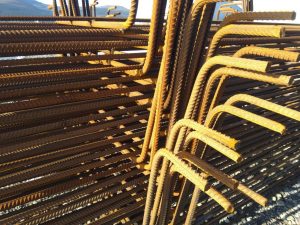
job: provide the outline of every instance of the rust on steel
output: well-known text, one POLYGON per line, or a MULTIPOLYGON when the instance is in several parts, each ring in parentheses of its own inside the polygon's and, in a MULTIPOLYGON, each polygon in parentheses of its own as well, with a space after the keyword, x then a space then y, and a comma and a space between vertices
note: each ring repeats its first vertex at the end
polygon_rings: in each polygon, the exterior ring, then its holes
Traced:
POLYGON ((129 0, 128 18, 112 12, 110 7, 106 16, 97 15, 97 8, 101 1, 87 0, 53 0, 50 9, 54 16, 0 16, 0 224, 146 224, 173 225, 216 224, 226 215, 240 210, 251 201, 263 207, 267 205, 269 196, 268 191, 299 174, 300 86, 299 79, 300 25, 288 22, 295 19, 295 12, 251 12, 251 1, 244 0, 233 4, 225 4, 216 15, 226 14, 222 22, 213 20, 216 5, 224 0, 180 0, 176 1, 152 0, 152 14, 150 19, 137 18, 139 0, 129 0), (237 3, 245 12, 236 13, 231 7, 237 3), (273 20, 286 20, 275 24, 273 20))

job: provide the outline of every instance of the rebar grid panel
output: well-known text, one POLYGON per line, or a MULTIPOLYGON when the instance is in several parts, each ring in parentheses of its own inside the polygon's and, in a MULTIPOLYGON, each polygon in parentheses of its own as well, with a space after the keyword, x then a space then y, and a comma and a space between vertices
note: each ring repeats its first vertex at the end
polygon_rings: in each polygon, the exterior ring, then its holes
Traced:
MULTIPOLYGON (((113 28, 105 29, 84 28, 76 26, 68 26, 47 22, 36 23, 33 18, 4 18, 5 22, 1 22, 1 36, 0 45, 2 45, 1 62, 1 90, 3 94, 0 101, 2 106, 0 132, 1 137, 0 166, 1 189, 0 194, 0 221, 5 224, 18 223, 33 224, 50 223, 84 223, 88 221, 101 224, 128 220, 132 213, 137 211, 136 219, 142 214, 149 173, 141 169, 142 164, 137 165, 134 160, 140 153, 151 105, 161 54, 157 53, 157 59, 152 59, 153 63, 144 77, 129 76, 127 72, 141 70, 143 65, 139 61, 144 60, 147 54, 144 48, 148 46, 149 21, 143 26, 133 24, 125 31, 113 28), (122 63, 122 67, 111 65, 112 61, 122 63), (127 41, 133 44, 126 45, 127 41), (115 45, 119 41, 120 46, 115 45)), ((167 121, 162 119, 162 130, 166 129, 167 121)), ((48 18, 36 18, 42 21, 48 18)), ((156 37, 159 44, 161 40, 156 37)))
MULTIPOLYGON (((284 80, 284 73, 285 69, 289 69, 293 70, 293 67, 289 61, 291 60, 293 61, 297 61, 297 57, 292 59, 289 58, 289 52, 284 53, 286 52, 282 51, 282 57, 278 58, 280 56, 276 57, 280 60, 273 60, 272 58, 272 64, 273 64, 269 69, 270 73, 266 74, 262 74, 262 76, 267 75, 271 76, 269 77, 271 78, 267 78, 267 76, 265 81, 258 82, 250 81, 251 82, 243 81, 234 78, 235 82, 236 83, 232 83, 230 91, 230 96, 234 93, 238 93, 241 89, 244 91, 243 92, 247 93, 248 89, 249 88, 253 87, 251 94, 254 92, 254 89, 267 89, 272 87, 272 85, 269 85, 263 82, 268 82, 268 79, 269 79, 272 84, 272 79, 276 77, 278 78, 281 76, 279 75, 281 71, 282 73, 282 77, 284 80), (286 60, 289 62, 288 64, 283 62, 282 60, 286 60), (239 85, 241 82, 243 86, 239 89, 239 85), (280 67, 275 64, 279 64, 280 62, 280 67), (282 64, 283 65, 285 66, 283 68, 282 64), (274 68, 275 69, 277 70, 275 72, 274 68), (243 90, 242 88, 246 88, 243 90)), ((251 131, 254 129, 258 130, 258 127, 249 126, 248 130, 247 127, 245 123, 245 121, 240 122, 231 118, 232 119, 228 121, 228 123, 227 127, 232 128, 229 130, 236 130, 235 134, 240 132, 238 131, 242 129, 238 127, 242 126, 241 125, 245 126, 242 130, 246 135, 247 130, 251 131)), ((296 70, 295 73, 291 72, 287 74, 286 81, 288 82, 284 82, 280 84, 280 83, 279 79, 277 85, 282 85, 297 86, 297 79, 296 70), (289 79, 289 75, 292 75, 295 74, 295 77, 290 77, 289 79), (295 78, 295 81, 291 81, 294 80, 295 78)), ((259 54, 257 58, 257 59, 266 60, 270 60, 270 54, 265 56, 260 54, 259 54)), ((254 196, 251 192, 251 191, 245 189, 244 186, 241 186, 240 189, 243 190, 248 193, 249 196, 254 196)), ((274 135, 271 134, 267 132, 264 136, 265 138, 268 134, 270 135, 274 138, 277 138, 273 140, 279 140, 279 137, 273 134, 274 135)), ((183 207, 183 211, 179 212, 175 211, 176 215, 173 216, 177 216, 182 213, 186 212, 187 208, 183 207)), ((204 216, 201 212, 201 209, 199 209, 199 214, 195 214, 201 218, 201 213, 203 218, 207 218, 206 217, 204 212, 204 216)), ((184 216, 179 216, 183 219, 177 224, 182 224, 184 220, 185 216, 185 214, 182 215, 184 216)), ((197 95, 198 98, 200 98, 199 102, 199 106, 201 110, 201 97, 197 95)), ((175 205, 175 201, 176 200, 173 200, 174 202, 169 204, 169 206, 174 205, 175 205)), ((189 196, 189 193, 185 193, 184 195, 187 200, 186 196, 189 196)), ((153 218, 160 215, 155 215, 155 213, 152 214, 153 218)), ((176 199, 176 197, 178 194, 178 192, 176 194, 172 199, 176 199)), ((282 97, 281 98, 287 97, 286 98, 288 99, 287 92, 286 95, 282 97)), ((274 39, 274 38, 271 40, 276 40, 276 39, 280 40, 282 38, 278 38, 274 39)), ((235 51, 239 48, 236 48, 231 50, 231 51, 235 51)), ((244 31, 240 31, 245 33, 249 32, 246 30, 244 31)), ((296 51, 296 49, 289 48, 293 51, 296 51)), ((250 31, 249 31, 251 34, 251 26, 249 26, 250 31)), ((296 33, 295 30, 298 30, 294 28, 293 32, 296 33)), ((189 79, 189 74, 188 74, 186 79, 189 79)), ((222 123, 226 128, 226 123, 222 123)), ((268 54, 267 49, 265 50, 266 54, 268 54)), ((269 118, 270 113, 266 114, 269 118)), ((222 128, 221 124, 219 128, 223 130, 224 131, 222 128)), ((170 189, 166 188, 164 189, 169 191, 170 189)), ((180 194, 180 189, 178 188, 176 189, 178 190, 180 194)), ((248 37, 244 37, 248 39, 246 40, 251 39, 248 37)), ((209 154, 208 159, 210 158, 211 154, 209 154)), ((292 34, 291 32, 287 32, 288 34, 292 34)), ((186 90, 187 94, 190 90, 186 90)), ((203 78, 203 83, 206 82, 203 78)), ((261 152, 264 149, 260 148, 261 152)), ((264 34, 257 34, 260 35, 266 35, 264 34)), ((271 25, 269 29, 272 29, 271 25)), ((225 49, 225 53, 228 54, 225 49)), ((297 66, 296 62, 294 66, 297 66)), ((257 93, 260 90, 256 90, 257 93)), ((259 111, 255 111, 256 114, 259 111)), ((160 182, 159 185, 163 185, 160 182)), ((164 200, 161 201, 163 201, 166 199, 163 197, 164 200)), ((256 142, 253 139, 254 143, 256 142)), ((275 55, 276 51, 274 51, 275 55)), ((260 79, 260 77, 256 78, 260 79)), ((275 86, 275 88, 279 88, 277 87, 275 86)), ((295 94, 296 98, 297 94, 295 94)), ((261 115, 260 113, 257 115, 261 115)), ((242 140, 240 140, 241 142, 242 144, 242 140)), ((172 208, 170 212, 171 214, 172 208)), ((226 91, 225 87, 224 90, 226 91)), ((286 28, 289 29, 289 28, 290 27, 286 28)), ((243 72, 242 69, 241 72, 243 72)), ((274 116, 270 117, 273 118, 273 117, 274 116)), ((251 139, 251 137, 248 138, 251 139)), ((255 137, 252 138, 255 139, 255 137)), ((267 143, 270 144, 270 143, 271 142, 267 143)), ((164 169, 161 170, 164 171, 164 169)), ((172 194, 173 193, 169 194, 172 195, 172 194)), ((171 222, 174 223, 174 221, 171 222)), ((250 57, 253 58, 255 57, 250 57)), ((250 76, 249 77, 251 80, 250 76)), ((270 100, 272 99, 267 99, 270 100)), ((199 109, 194 109, 197 110, 199 109)), ((174 148, 177 149, 179 148, 174 148)), ((240 168, 242 167, 237 167, 240 168)), ((159 189, 158 192, 159 194, 159 189)), ((165 209, 160 209, 163 210, 165 209)), ((209 214, 212 215, 214 214, 209 214)))

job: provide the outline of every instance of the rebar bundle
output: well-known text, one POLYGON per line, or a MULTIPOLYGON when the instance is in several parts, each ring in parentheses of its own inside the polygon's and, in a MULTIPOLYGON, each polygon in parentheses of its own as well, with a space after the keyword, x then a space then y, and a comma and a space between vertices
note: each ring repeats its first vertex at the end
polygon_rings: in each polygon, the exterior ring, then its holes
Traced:
MULTIPOLYGON (((268 23, 268 20, 294 20, 295 12, 247 12, 230 14, 221 22, 213 22, 213 16, 216 3, 222 0, 183 0, 175 1, 153 0, 152 19, 137 19, 138 0, 132 0, 128 18, 96 17, 96 2, 53 0, 53 17, 0 17, 0 224, 175 224, 214 224, 228 214, 238 210, 250 201, 265 206, 268 201, 266 193, 274 187, 285 181, 299 175, 300 100, 299 95, 300 25, 285 23, 268 23)), ((252 9, 252 1, 243 1, 243 9, 252 9)))

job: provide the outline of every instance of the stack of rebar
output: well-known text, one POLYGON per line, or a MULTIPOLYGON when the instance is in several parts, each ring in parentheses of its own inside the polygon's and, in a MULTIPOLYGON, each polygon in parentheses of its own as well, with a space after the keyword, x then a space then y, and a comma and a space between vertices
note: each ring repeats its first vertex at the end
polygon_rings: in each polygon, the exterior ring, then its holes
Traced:
MULTIPOLYGON (((7 224, 215 224, 226 215, 247 205, 250 200, 264 206, 268 203, 265 194, 273 187, 299 174, 299 156, 300 100, 299 96, 300 26, 295 24, 267 22, 277 20, 294 20, 295 12, 248 12, 229 15, 221 22, 213 22, 216 0, 188 0, 170 1, 167 9, 167 0, 153 0, 152 19, 137 19, 138 0, 132 0, 128 18, 95 17, 96 2, 53 0, 53 17, 0 17, 0 224, 7 224)), ((251 9, 251 1, 243 1, 243 9, 251 9)))
MULTIPOLYGON (((102 29, 61 24, 67 17, 58 16, 54 17, 1 17, 0 32, 1 105, 0 124, 0 213, 0 224, 26 223, 24 224, 60 223, 67 224, 93 222, 100 224, 111 224, 115 221, 132 221, 141 219, 146 193, 148 172, 143 170, 142 163, 138 167, 135 160, 139 155, 146 127, 161 55, 158 51, 161 41, 162 26, 152 26, 150 31, 149 20, 138 20, 144 24, 131 25, 126 29, 116 28, 102 29)), ((124 23, 124 19, 106 18, 94 18, 104 23, 124 23)), ((68 17, 73 23, 91 19, 91 17, 68 17)), ((161 20, 163 9, 154 20, 161 20)))
POLYGON ((205 13, 215 1, 195 1, 186 11, 185 27, 182 34, 182 40, 173 79, 174 86, 167 141, 164 149, 158 150, 153 145, 151 151, 157 152, 153 157, 143 224, 215 224, 225 215, 246 204, 251 200, 263 206, 267 204, 267 200, 262 194, 290 177, 298 175, 299 163, 299 145, 297 139, 300 118, 299 109, 299 53, 297 33, 300 27, 292 24, 276 24, 253 22, 253 20, 294 20, 295 12, 251 12, 234 14, 228 17, 221 23, 211 25, 209 32, 205 32, 209 18, 205 13))

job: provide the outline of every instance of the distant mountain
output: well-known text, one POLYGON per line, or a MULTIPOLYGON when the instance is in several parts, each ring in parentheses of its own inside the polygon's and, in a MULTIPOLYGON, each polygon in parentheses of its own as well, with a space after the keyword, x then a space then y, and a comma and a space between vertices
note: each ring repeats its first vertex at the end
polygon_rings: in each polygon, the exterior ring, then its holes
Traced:
MULTIPOLYGON (((42 3, 36 0, 0 0, 0 16, 50 16, 52 15, 52 11, 48 9, 48 5, 42 3)), ((121 12, 121 14, 117 17, 123 18, 128 16, 129 12, 130 11, 126 8, 118 5, 116 9, 111 11, 111 13, 121 12)), ((114 5, 108 5, 104 6, 100 6, 96 7, 97 12, 97 16, 106 16, 107 14, 107 9, 113 6, 114 5)))
POLYGON ((52 11, 48 10, 47 5, 42 3, 35 0, 0 0, 0 16, 52 16, 52 11))

